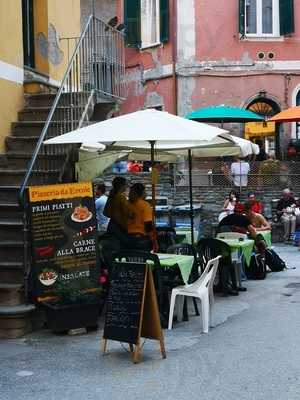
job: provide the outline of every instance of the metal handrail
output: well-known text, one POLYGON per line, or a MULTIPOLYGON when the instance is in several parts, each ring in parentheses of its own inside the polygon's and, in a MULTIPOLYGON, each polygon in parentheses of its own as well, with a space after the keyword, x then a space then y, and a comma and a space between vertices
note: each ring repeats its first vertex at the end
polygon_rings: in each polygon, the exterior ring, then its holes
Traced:
POLYGON ((43 167, 49 172, 53 171, 51 162, 49 155, 60 156, 66 155, 72 146, 59 147, 51 145, 44 149, 43 142, 49 137, 54 129, 54 136, 79 128, 83 123, 85 119, 89 119, 88 112, 94 96, 113 98, 119 100, 125 100, 126 90, 124 79, 125 73, 124 48, 124 34, 116 30, 91 14, 77 42, 58 91, 37 143, 19 191, 19 203, 24 208, 24 193, 37 162, 38 156, 42 154, 45 155, 43 167))

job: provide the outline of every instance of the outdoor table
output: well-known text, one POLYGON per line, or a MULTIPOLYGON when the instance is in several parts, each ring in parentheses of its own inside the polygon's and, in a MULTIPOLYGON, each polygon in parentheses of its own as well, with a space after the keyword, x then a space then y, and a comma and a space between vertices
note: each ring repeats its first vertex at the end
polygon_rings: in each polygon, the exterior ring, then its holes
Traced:
POLYGON ((178 266, 184 284, 188 284, 189 277, 191 273, 194 261, 194 256, 186 255, 169 254, 163 253, 157 253, 160 263, 161 267, 165 269, 173 268, 178 266))
MULTIPOLYGON (((187 243, 192 244, 191 237, 191 229, 189 228, 175 228, 176 232, 176 235, 179 235, 179 237, 183 237, 183 240, 180 240, 180 243, 187 243)), ((198 234, 198 232, 195 228, 194 231, 194 238, 195 242, 197 242, 198 234)))
POLYGON ((253 250, 254 244, 254 240, 250 239, 239 240, 235 239, 225 239, 217 238, 228 244, 230 248, 232 253, 236 251, 236 250, 240 250, 244 257, 247 265, 248 267, 250 264, 251 257, 253 250))
MULTIPOLYGON (((169 291, 170 287, 179 285, 181 280, 185 284, 187 284, 191 273, 194 261, 194 257, 189 255, 179 255, 175 254, 157 253, 160 263, 160 268, 154 268, 153 271, 156 288, 158 292, 158 300, 162 326, 167 327, 169 311, 169 291), (180 273, 180 281, 176 283, 176 276, 180 273), (166 285, 166 280, 169 281, 166 285), (169 271, 172 274, 168 274, 169 271), (171 281, 171 286, 169 285, 171 281)), ((188 320, 187 310, 185 314, 185 319, 188 320)), ((151 266, 152 262, 149 262, 150 267, 151 266)))
POLYGON ((271 247, 272 245, 271 231, 270 230, 266 230, 264 231, 259 231, 257 232, 257 236, 262 236, 267 246, 267 247, 271 247))

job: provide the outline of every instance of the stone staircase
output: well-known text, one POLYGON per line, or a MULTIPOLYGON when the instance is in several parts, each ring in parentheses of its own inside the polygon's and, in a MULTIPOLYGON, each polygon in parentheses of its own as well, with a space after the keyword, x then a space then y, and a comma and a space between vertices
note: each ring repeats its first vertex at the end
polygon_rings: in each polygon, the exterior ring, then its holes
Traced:
MULTIPOLYGON (((11 136, 5 138, 5 153, 0 155, 0 338, 14 338, 22 336, 33 329, 37 312, 36 307, 32 304, 26 304, 25 300, 24 285, 23 254, 23 212, 18 205, 18 195, 20 187, 37 141, 41 133, 55 97, 55 93, 49 91, 35 94, 25 94, 25 106, 18 114, 18 121, 12 123, 11 136)), ((55 158, 56 170, 45 170, 33 171, 28 185, 33 185, 57 183, 65 159, 65 155, 39 155, 39 159, 51 157, 52 162, 55 158)), ((91 120, 99 121, 107 118, 107 114, 116 107, 116 102, 104 99, 96 104, 91 120)), ((55 125, 58 130, 63 121, 56 121, 55 125)), ((66 102, 62 101, 63 107, 68 108, 67 97, 66 102)))
MULTIPOLYGON (((44 124, 54 98, 55 94, 39 94, 25 95, 25 108, 19 112, 17 122, 12 123, 12 135, 5 139, 5 153, 0 156, 0 338, 15 338, 23 335, 32 329, 32 322, 35 309, 34 304, 25 304, 23 260, 23 214, 18 203, 18 192, 33 151, 44 124)), ((50 171, 34 172, 29 184, 41 184, 45 182, 56 183, 59 170, 50 171)))

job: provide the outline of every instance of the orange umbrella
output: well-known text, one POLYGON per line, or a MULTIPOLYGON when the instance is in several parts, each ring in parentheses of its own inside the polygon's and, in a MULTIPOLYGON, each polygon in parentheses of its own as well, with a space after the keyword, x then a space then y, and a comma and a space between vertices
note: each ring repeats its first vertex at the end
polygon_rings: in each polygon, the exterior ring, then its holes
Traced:
POLYGON ((295 106, 297 107, 292 107, 285 110, 277 114, 270 119, 269 118, 268 122, 300 122, 300 106, 295 106))

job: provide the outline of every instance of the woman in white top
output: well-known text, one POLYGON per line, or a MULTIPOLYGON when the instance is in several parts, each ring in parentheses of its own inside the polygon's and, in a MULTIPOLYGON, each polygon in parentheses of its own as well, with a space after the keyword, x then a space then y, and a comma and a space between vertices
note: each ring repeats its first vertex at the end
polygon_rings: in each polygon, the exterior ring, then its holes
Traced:
POLYGON ((235 191, 232 190, 229 194, 229 195, 225 200, 222 211, 219 215, 218 217, 218 221, 219 223, 222 219, 228 215, 233 213, 234 211, 235 206, 239 196, 238 195, 235 191))

